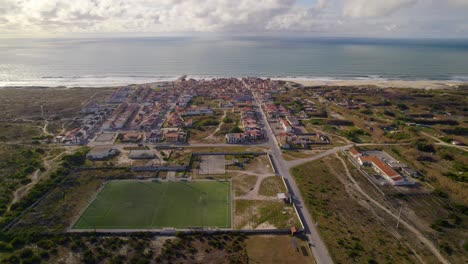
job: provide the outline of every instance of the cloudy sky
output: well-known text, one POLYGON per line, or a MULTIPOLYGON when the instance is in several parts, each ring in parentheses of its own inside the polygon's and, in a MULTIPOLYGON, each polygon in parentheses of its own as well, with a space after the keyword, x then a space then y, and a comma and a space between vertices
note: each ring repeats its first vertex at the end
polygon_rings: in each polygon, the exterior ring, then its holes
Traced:
POLYGON ((361 37, 420 37, 441 38, 468 37, 468 0, 72 0, 0 0, 0 37, 12 38, 19 37, 131 36, 188 35, 222 34, 235 35, 291 35, 361 37))

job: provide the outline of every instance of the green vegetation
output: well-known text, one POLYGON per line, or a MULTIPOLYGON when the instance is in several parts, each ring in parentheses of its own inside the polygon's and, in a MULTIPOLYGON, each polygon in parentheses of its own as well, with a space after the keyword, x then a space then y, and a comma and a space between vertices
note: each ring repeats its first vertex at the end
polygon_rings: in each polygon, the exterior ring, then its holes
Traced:
POLYGON ((136 233, 129 236, 98 236, 91 234, 54 234, 30 236, 3 237, 0 245, 7 245, 8 249, 0 253, 1 263, 59 263, 63 261, 73 261, 81 263, 178 263, 182 262, 223 263, 249 263, 245 244, 247 239, 244 235, 231 233, 220 233, 209 235, 198 233, 188 235, 178 234, 176 238, 160 238, 148 233, 136 233), (21 240, 21 243, 16 242, 21 240))
POLYGON ((252 190, 254 188, 258 178, 257 176, 256 176, 240 174, 238 175, 234 175, 232 179, 234 187, 234 190, 235 196, 242 196, 246 194, 252 190))
POLYGON ((35 185, 28 193, 25 197, 18 202, 12 205, 9 211, 5 213, 1 219, 0 227, 4 226, 11 221, 41 197, 64 181, 68 175, 72 172, 74 168, 84 164, 86 153, 90 150, 86 148, 82 148, 74 153, 75 154, 65 155, 62 159, 62 163, 58 169, 51 173, 47 179, 41 181, 35 185))
POLYGON ((391 235, 393 231, 389 230, 383 222, 383 217, 377 222, 374 209, 368 210, 365 199, 360 199, 341 182, 338 177, 345 175, 344 168, 338 160, 332 157, 294 167, 291 171, 303 196, 305 204, 315 221, 319 223, 318 227, 320 234, 327 246, 334 261, 338 263, 413 263, 418 261, 412 252, 402 241, 391 235), (389 252, 398 252, 398 254, 389 254, 389 252))
POLYGON ((448 134, 459 135, 464 136, 468 135, 468 128, 466 127, 460 127, 458 126, 452 129, 444 129, 443 131, 448 134))
POLYGON ((39 127, 42 123, 38 120, 36 124, 27 124, 4 122, 0 122, 0 142, 13 142, 30 143, 34 140, 41 140, 43 136, 39 127))
POLYGON ((286 189, 280 177, 276 176, 272 176, 266 178, 262 181, 260 186, 259 193, 260 195, 269 196, 275 196, 279 193, 286 192, 286 189))
POLYGON ((433 145, 429 143, 427 143, 427 140, 420 139, 414 143, 414 145, 419 151, 433 153, 435 152, 435 149, 433 145))
POLYGON ((341 131, 341 135, 345 137, 354 142, 362 142, 361 136, 368 136, 369 134, 363 130, 358 128, 351 128, 353 129, 345 130, 341 131))
POLYGON ((227 116, 223 118, 222 121, 222 122, 227 123, 233 123, 234 121, 231 117, 227 116))
POLYGON ((90 205, 79 219, 73 228, 78 229, 127 229, 172 227, 177 228, 202 227, 220 227, 227 228, 231 226, 230 182, 203 181, 199 182, 150 182, 128 181, 119 181, 117 182, 109 182, 90 205))
POLYGON ((0 145, 0 216, 2 216, 6 211, 13 198, 13 191, 17 189, 22 185, 28 184, 31 180, 27 177, 37 170, 42 168, 42 158, 45 151, 41 148, 29 148, 19 145, 0 145))
POLYGON ((229 133, 240 133, 245 132, 238 126, 236 126, 232 128, 229 130, 229 133))

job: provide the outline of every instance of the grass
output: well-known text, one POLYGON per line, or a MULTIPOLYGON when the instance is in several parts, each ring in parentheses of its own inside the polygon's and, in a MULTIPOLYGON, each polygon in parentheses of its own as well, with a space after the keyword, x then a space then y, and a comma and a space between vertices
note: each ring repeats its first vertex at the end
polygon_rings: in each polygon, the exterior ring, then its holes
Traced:
POLYGON ((260 195, 269 196, 275 196, 279 193, 287 191, 280 177, 275 176, 271 176, 266 178, 262 181, 260 186, 259 193, 260 195))
POLYGON ((239 174, 232 177, 233 183, 235 196, 241 196, 247 194, 250 190, 254 188, 258 178, 257 176, 245 175, 239 174))
POLYGON ((128 181, 117 181, 108 183, 75 224, 73 229, 140 229, 173 227, 174 228, 207 227, 214 227, 229 228, 231 225, 230 182, 207 181, 199 182, 150 182, 128 181))
POLYGON ((37 124, 25 124, 5 122, 0 122, 0 142, 9 142, 11 141, 25 143, 31 143, 34 137, 41 136, 42 132, 40 128, 40 122, 37 124))
POLYGON ((249 258, 249 262, 254 264, 259 263, 281 263, 290 264, 296 263, 311 264, 315 263, 313 259, 312 254, 308 248, 307 243, 297 238, 286 235, 266 235, 264 236, 253 236, 248 239, 246 245, 249 258), (292 245, 293 238, 297 243, 300 248, 305 247, 308 255, 304 257, 302 251, 295 251, 292 245))

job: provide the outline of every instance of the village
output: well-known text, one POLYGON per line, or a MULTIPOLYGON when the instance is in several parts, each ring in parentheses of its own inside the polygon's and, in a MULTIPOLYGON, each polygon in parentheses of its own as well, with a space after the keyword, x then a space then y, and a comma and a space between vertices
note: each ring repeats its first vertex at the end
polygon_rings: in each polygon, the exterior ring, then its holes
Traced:
MULTIPOLYGON (((37 104, 31 113, 39 109, 42 116, 32 126, 43 134, 29 138, 34 146, 49 147, 57 158, 55 162, 68 166, 73 162, 81 162, 71 171, 70 179, 79 183, 69 184, 68 180, 49 195, 33 211, 20 220, 18 226, 25 228, 31 220, 41 226, 60 224, 69 232, 97 232, 107 232, 117 226, 131 233, 147 227, 156 232, 173 235, 180 230, 188 232, 239 232, 249 234, 289 234, 284 244, 290 244, 295 255, 304 258, 326 250, 325 245, 341 254, 341 259, 349 259, 360 250, 344 251, 336 241, 350 241, 346 234, 357 231, 356 236, 365 237, 368 229, 382 237, 389 237, 388 232, 399 231, 402 235, 419 241, 418 227, 423 226, 445 242, 444 231, 457 238, 459 212, 447 198, 461 199, 464 194, 453 182, 464 182, 465 170, 463 111, 451 103, 458 91, 449 96, 420 90, 383 89, 363 87, 305 87, 295 82, 255 78, 227 78, 200 80, 181 78, 175 81, 123 86, 104 90, 98 95, 90 89, 76 105, 75 109, 64 115, 62 109, 68 109, 69 101, 56 108, 37 104), (122 207, 144 194, 152 206, 155 199, 165 206, 164 217, 155 217, 149 227, 143 220, 152 215, 136 206, 122 207), (66 202, 74 207, 74 213, 65 219, 58 210, 53 212, 46 205, 64 203, 59 197, 61 193, 81 198, 66 202), (107 206, 96 209, 93 205, 100 194, 117 208, 112 210, 117 216, 109 215, 107 206), (205 185, 220 195, 206 208, 200 197, 206 196, 205 185), (141 211, 133 217, 140 222, 131 228, 121 221, 133 209, 141 211), (119 188, 120 184, 126 185, 126 193, 116 192, 113 197, 102 187, 119 188), (175 215, 188 210, 199 216, 188 219, 175 215), (386 227, 394 226, 392 230, 384 230, 373 214, 377 211, 386 227), (363 216, 366 221, 366 230, 353 220, 363 216), (331 230, 332 237, 320 237, 322 230, 331 230), (171 198, 166 197, 164 188, 173 188, 171 198), (444 107, 434 106, 431 101, 444 101, 444 107), (105 223, 88 224, 103 217, 105 223), (413 226, 413 231, 402 230, 402 226, 413 226), (75 151, 72 158, 59 158, 75 151), (51 217, 37 220, 38 215, 51 217), (337 212, 336 219, 329 212, 337 212), (184 202, 176 200, 184 196, 184 202), (84 196, 81 187, 86 187, 84 196)), ((360 241, 366 247, 373 248, 372 240, 360 241)), ((390 251, 397 247, 388 243, 384 247, 390 251)), ((43 151, 37 147, 37 155, 43 151)))
POLYGON ((299 122, 298 118, 304 117, 305 113, 294 113, 282 105, 274 103, 271 98, 272 94, 284 93, 285 82, 266 79, 252 78, 238 79, 237 78, 206 80, 182 79, 174 82, 140 85, 132 85, 119 88, 103 103, 91 101, 82 110, 81 125, 55 138, 55 142, 67 145, 86 145, 93 146, 110 145, 118 143, 149 144, 189 144, 194 136, 200 130, 209 130, 218 136, 223 132, 216 143, 237 144, 260 144, 266 142, 267 136, 264 130, 265 122, 261 115, 263 109, 267 115, 267 120, 274 128, 274 136, 282 149, 308 149, 314 144, 330 144, 330 139, 321 132, 308 132, 299 122), (260 106, 255 102, 257 97, 261 101, 260 106), (226 116, 228 112, 233 118, 226 116))

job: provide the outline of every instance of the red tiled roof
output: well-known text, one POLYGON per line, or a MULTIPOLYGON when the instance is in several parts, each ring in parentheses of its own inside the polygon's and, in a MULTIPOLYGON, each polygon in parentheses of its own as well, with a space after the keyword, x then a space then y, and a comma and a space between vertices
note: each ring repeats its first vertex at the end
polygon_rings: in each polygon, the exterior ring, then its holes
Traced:
POLYGON ((361 154, 361 152, 355 148, 353 147, 349 149, 349 151, 352 155, 356 155, 361 154))
POLYGON ((389 166, 377 157, 375 156, 362 156, 360 158, 362 162, 371 162, 377 167, 385 174, 389 177, 392 177, 399 176, 399 174, 389 166))

